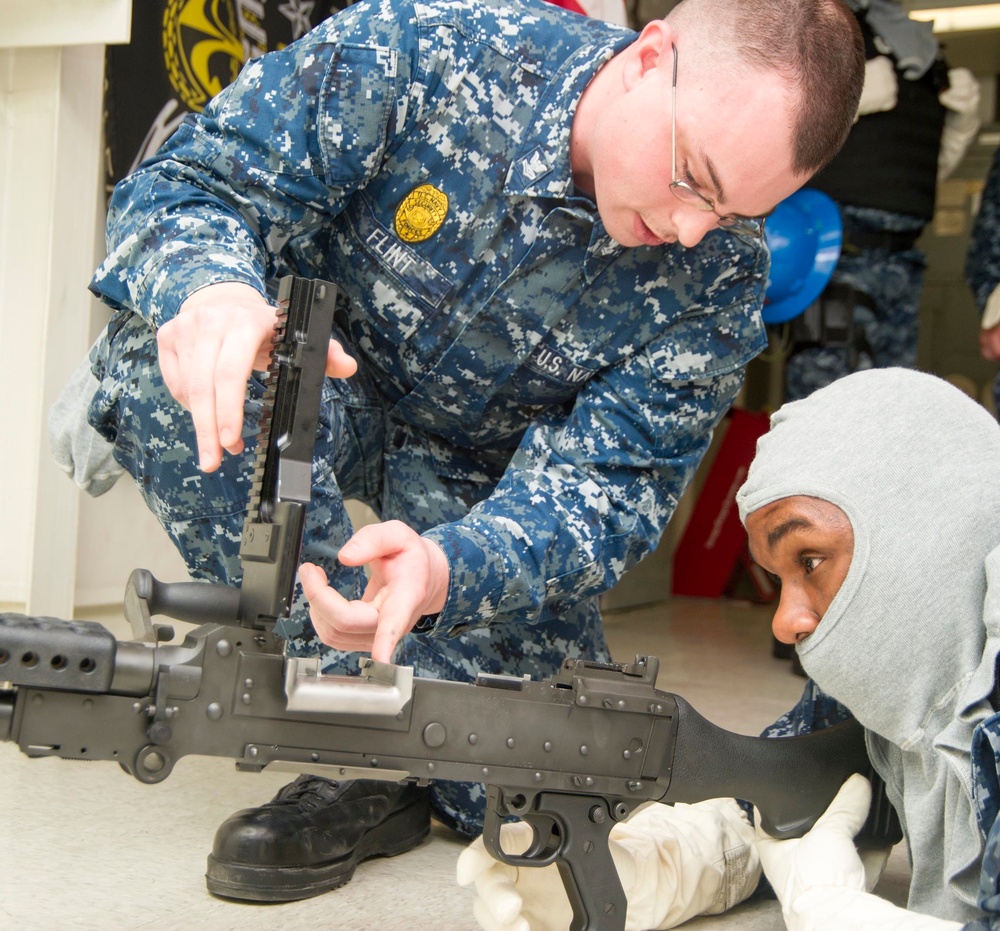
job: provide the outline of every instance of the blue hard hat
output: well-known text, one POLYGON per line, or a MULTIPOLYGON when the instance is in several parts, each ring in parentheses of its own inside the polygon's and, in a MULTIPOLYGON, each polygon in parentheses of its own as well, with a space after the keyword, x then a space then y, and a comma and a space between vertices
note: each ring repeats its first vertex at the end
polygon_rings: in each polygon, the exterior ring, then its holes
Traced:
POLYGON ((821 294, 829 281, 840 256, 843 238, 843 226, 838 207, 829 196, 817 190, 804 189, 796 192, 780 203, 765 222, 765 240, 771 255, 771 267, 766 289, 763 317, 765 324, 783 323, 799 315, 821 294))

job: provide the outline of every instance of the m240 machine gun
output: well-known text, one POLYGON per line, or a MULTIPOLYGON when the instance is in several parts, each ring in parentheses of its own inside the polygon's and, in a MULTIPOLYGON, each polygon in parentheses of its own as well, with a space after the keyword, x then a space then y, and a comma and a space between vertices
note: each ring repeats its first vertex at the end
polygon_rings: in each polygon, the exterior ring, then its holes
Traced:
MULTIPOLYGON (((413 677, 413 669, 361 659, 359 676, 321 675, 317 659, 287 658, 272 627, 290 608, 309 494, 313 443, 337 288, 329 283, 288 277, 280 283, 278 324, 257 451, 253 490, 240 546, 244 577, 240 589, 197 582, 161 583, 145 570, 135 570, 127 583, 124 609, 136 639, 121 642, 99 623, 0 614, 0 740, 16 741, 27 756, 116 761, 133 777, 149 785, 166 779, 178 759, 189 754, 230 757, 241 771, 272 769, 425 784, 436 779, 481 782, 489 789, 484 841, 492 856, 518 866, 557 864, 574 911, 573 929, 624 929, 627 903, 607 845, 611 828, 645 801, 687 802, 732 795, 755 803, 770 834, 795 837, 807 831, 851 772, 870 772, 860 725, 852 720, 809 736, 768 740, 733 734, 711 724, 679 696, 655 688, 659 661, 646 655, 618 665, 566 659, 559 673, 544 681, 486 674, 467 684, 413 677), (509 855, 500 848, 500 824, 512 816, 531 824, 535 840, 523 855, 509 855), (152 623, 158 615, 197 624, 178 645, 171 627, 152 623)), ((891 807, 883 800, 864 830, 871 843, 888 844, 899 838, 891 807)))

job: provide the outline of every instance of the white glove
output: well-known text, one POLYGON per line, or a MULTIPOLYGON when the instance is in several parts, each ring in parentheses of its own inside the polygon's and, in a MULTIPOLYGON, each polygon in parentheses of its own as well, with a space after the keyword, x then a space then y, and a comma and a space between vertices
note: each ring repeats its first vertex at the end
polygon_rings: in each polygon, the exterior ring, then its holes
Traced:
POLYGON ((979 113, 980 87, 972 72, 965 68, 951 68, 948 73, 950 87, 939 95, 940 102, 947 108, 938 159, 938 180, 943 180, 954 170, 962 159, 981 125, 979 113))
POLYGON ((898 81, 893 63, 887 56, 879 56, 866 61, 864 82, 855 121, 861 116, 872 113, 891 110, 896 106, 898 99, 898 81))
POLYGON ((948 73, 949 88, 939 94, 939 100, 943 106, 954 112, 961 113, 975 113, 979 110, 980 98, 980 85, 970 70, 966 68, 951 68, 948 73))
POLYGON ((849 778, 811 831, 802 838, 782 841, 771 838, 758 826, 757 846, 764 871, 778 896, 788 931, 867 931, 942 931, 962 928, 961 924, 907 911, 865 891, 878 877, 868 874, 852 840, 864 824, 871 801, 870 783, 863 776, 856 774, 849 778))
POLYGON ((795 924, 789 923, 788 928, 815 931, 932 931, 957 931, 965 926, 961 923, 938 918, 897 907, 892 903, 873 894, 846 888, 816 887, 802 894, 796 905, 797 919, 795 924))
POLYGON ((892 851, 892 846, 882 848, 866 848, 858 851, 865 874, 865 887, 868 892, 872 891, 881 879, 892 851))
MULTIPOLYGON (((746 898, 756 887, 761 871, 754 843, 754 831, 744 813, 733 799, 718 799, 692 804, 663 805, 655 803, 637 810, 629 819, 613 826, 608 844, 628 903, 626 931, 671 928, 697 915, 721 913, 746 898)), ((485 931, 566 931, 572 919, 572 911, 556 866, 513 868, 491 858, 480 837, 461 853, 456 867, 459 885, 474 885, 477 896, 473 907, 476 919, 485 931)), ((527 850, 533 833, 529 825, 519 822, 501 826, 502 849, 512 854, 527 850)))

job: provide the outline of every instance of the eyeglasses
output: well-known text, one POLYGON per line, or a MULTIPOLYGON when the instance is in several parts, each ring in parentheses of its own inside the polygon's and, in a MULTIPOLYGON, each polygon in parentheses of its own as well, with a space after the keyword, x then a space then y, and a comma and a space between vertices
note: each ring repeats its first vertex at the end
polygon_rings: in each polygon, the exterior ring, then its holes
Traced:
POLYGON ((676 46, 672 43, 673 65, 671 111, 672 149, 672 164, 670 188, 673 193, 681 202, 689 204, 702 211, 711 211, 716 214, 718 226, 728 231, 756 238, 763 238, 764 217, 749 220, 731 215, 721 215, 716 211, 714 200, 700 193, 683 180, 677 178, 676 113, 676 99, 678 54, 676 46))

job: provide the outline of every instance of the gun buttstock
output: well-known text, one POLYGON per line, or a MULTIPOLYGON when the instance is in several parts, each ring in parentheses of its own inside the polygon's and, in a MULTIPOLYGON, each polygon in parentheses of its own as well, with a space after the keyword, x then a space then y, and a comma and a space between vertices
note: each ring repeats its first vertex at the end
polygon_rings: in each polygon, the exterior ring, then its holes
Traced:
MULTIPOLYGON (((764 829, 773 836, 783 838, 800 836, 808 831, 832 800, 843 783, 855 771, 872 777, 862 726, 854 718, 808 735, 786 738, 762 738, 733 734, 710 723, 681 698, 677 697, 678 724, 670 784, 662 802, 690 802, 717 797, 734 797, 752 802, 759 810, 764 829)), ((882 838, 886 843, 894 842, 887 836, 882 838)))

